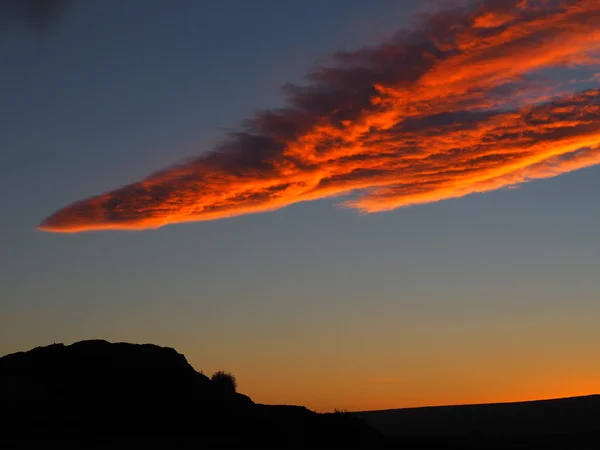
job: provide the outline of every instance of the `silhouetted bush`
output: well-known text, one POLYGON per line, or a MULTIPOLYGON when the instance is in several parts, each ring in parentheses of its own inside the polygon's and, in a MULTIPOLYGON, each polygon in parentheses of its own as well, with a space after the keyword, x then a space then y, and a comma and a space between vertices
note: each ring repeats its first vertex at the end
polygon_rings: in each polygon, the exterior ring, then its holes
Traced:
POLYGON ((237 389, 237 383, 236 379, 234 375, 228 372, 222 371, 217 371, 212 375, 211 380, 216 386, 224 392, 230 392, 235 393, 237 389))

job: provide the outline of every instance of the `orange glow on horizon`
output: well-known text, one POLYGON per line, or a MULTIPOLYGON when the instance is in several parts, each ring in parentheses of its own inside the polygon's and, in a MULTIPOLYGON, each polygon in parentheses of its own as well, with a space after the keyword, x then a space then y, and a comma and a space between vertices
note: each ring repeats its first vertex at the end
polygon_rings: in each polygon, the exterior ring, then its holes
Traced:
POLYGON ((572 397, 600 394, 600 377, 550 376, 545 379, 536 379, 529 377, 520 380, 508 379, 500 386, 487 386, 472 379, 452 380, 446 387, 441 379, 430 385, 426 382, 420 387, 406 381, 383 381, 378 383, 362 380, 342 381, 340 386, 333 387, 329 384, 315 385, 287 380, 286 385, 274 383, 255 385, 246 383, 241 389, 257 402, 271 404, 290 404, 303 405, 317 412, 331 412, 335 409, 354 411, 362 411, 409 408, 415 407, 519 402, 572 397))
POLYGON ((205 349, 188 343, 189 349, 184 351, 192 365, 209 373, 224 366, 237 376, 240 391, 259 403, 303 405, 320 413, 344 408, 350 411, 392 409, 412 407, 525 401, 600 394, 600 362, 592 356, 598 344, 595 314, 589 314, 582 318, 577 312, 527 314, 501 317, 490 314, 475 320, 456 320, 461 314, 453 319, 444 314, 430 313, 426 322, 400 308, 393 308, 388 315, 361 313, 352 318, 330 318, 301 327, 278 324, 267 334, 256 334, 258 324, 246 328, 234 338, 245 345, 233 351, 230 343, 205 349))
POLYGON ((483 2, 477 6, 432 14, 417 31, 402 33, 379 46, 336 54, 333 66, 319 69, 310 74, 308 87, 288 86, 289 108, 256 114, 244 129, 216 149, 187 163, 168 168, 139 182, 71 204, 45 219, 38 228, 44 231, 72 233, 93 230, 134 230, 159 228, 167 224, 218 219, 276 210, 294 203, 355 194, 359 196, 341 204, 367 214, 495 190, 600 164, 600 88, 574 93, 540 81, 540 70, 577 65, 594 66, 600 62, 595 54, 600 48, 600 3, 595 0, 564 0, 553 5, 532 0, 507 0, 503 2, 483 2))
POLYGON ((331 412, 335 409, 353 411, 363 411, 435 406, 520 402, 581 396, 600 394, 600 378, 562 377, 550 377, 546 379, 531 379, 527 377, 523 380, 511 380, 503 386, 487 387, 473 380, 465 379, 458 383, 453 382, 444 388, 442 380, 437 380, 436 385, 419 387, 403 381, 371 383, 361 380, 350 382, 342 382, 340 386, 333 388, 329 385, 321 386, 299 384, 288 386, 273 386, 270 382, 267 386, 259 385, 247 385, 242 390, 257 402, 271 404, 290 404, 303 405, 316 412, 331 412))

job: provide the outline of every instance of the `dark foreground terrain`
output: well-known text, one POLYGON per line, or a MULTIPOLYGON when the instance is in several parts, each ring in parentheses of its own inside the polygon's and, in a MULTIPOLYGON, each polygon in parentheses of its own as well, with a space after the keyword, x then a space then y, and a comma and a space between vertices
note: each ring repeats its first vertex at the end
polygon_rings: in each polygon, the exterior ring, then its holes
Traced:
POLYGON ((206 376, 195 371, 183 356, 171 348, 100 341, 83 341, 68 346, 56 344, 6 356, 0 359, 0 449, 33 448, 82 449, 207 448, 369 448, 381 445, 386 439, 358 418, 337 414, 318 414, 299 406, 279 406, 256 404, 249 397, 220 389, 206 376))
POLYGON ((67 346, 58 344, 0 357, 0 449, 144 449, 153 448, 176 449, 248 448, 365 449, 389 448, 406 449, 497 449, 532 448, 599 449, 600 396, 519 404, 426 408, 344 414, 318 414, 300 406, 279 406, 254 403, 249 397, 223 389, 190 366, 184 356, 169 348, 102 341, 84 341, 67 346))
POLYGON ((452 448, 461 449, 600 449, 600 394, 582 397, 509 403, 412 408, 352 413, 354 417, 361 418, 395 442, 398 447, 422 449, 452 448))

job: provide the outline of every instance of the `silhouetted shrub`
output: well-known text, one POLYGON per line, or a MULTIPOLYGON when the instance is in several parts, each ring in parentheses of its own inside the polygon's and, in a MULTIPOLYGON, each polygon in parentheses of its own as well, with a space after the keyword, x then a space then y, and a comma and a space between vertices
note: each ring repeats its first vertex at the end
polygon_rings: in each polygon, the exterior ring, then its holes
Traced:
POLYGON ((218 388, 224 392, 230 392, 235 393, 237 389, 237 383, 236 379, 234 375, 228 372, 222 371, 217 371, 212 375, 211 380, 218 388))

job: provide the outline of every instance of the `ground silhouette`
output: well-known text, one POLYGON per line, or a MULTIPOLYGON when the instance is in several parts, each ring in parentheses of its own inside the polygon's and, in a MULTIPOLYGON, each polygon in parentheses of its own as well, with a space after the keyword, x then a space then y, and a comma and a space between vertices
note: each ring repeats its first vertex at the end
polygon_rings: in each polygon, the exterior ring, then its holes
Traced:
POLYGON ((358 418, 337 414, 317 414, 303 407, 255 404, 249 397, 232 391, 224 395, 222 387, 194 369, 181 354, 170 348, 95 340, 78 342, 70 345, 57 344, 0 357, 0 448, 80 448, 317 448, 364 448, 381 447, 386 438, 358 418))
POLYGON ((396 442, 399 447, 403 444, 407 448, 456 448, 507 449, 527 448, 538 449, 600 449, 600 394, 579 397, 508 403, 465 405, 411 408, 377 411, 370 411, 351 413, 356 417, 361 418, 396 442))
POLYGON ((222 386, 197 371, 174 349, 147 344, 112 343, 96 340, 78 342, 71 345, 55 344, 0 357, 0 449, 108 449, 157 448, 180 449, 246 448, 375 449, 379 448, 416 449, 593 449, 600 448, 600 396, 525 403, 422 408, 354 413, 317 414, 301 406, 265 405, 253 402, 249 397, 222 386))

